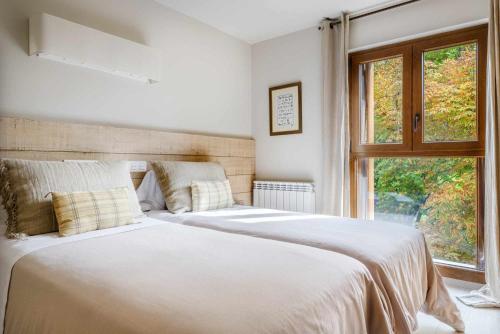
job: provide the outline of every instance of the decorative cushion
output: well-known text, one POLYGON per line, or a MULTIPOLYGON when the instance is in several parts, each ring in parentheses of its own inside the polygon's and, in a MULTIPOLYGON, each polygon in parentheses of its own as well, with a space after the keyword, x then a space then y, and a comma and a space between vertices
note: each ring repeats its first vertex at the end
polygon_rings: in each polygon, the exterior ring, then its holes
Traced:
POLYGON ((59 230, 59 235, 66 236, 83 233, 90 231, 126 225, 134 223, 130 207, 127 188, 116 188, 106 191, 84 192, 72 192, 68 193, 52 192, 52 198, 54 210, 57 219, 59 230))
POLYGON ((223 167, 217 163, 209 162, 190 162, 168 161, 156 161, 151 163, 156 175, 166 203, 167 209, 174 213, 180 213, 192 210, 191 185, 194 180, 205 181, 222 181, 226 179, 225 173, 223 167))
POLYGON ((231 189, 229 181, 227 179, 223 181, 193 181, 191 186, 192 192, 192 211, 196 212, 201 211, 212 210, 226 208, 233 206, 234 203, 231 189))
POLYGON ((137 217, 142 215, 130 175, 128 163, 123 161, 77 162, 45 161, 17 160, 4 159, 0 161, 0 192, 3 198, 3 204, 8 214, 8 221, 7 236, 12 237, 19 237, 23 234, 34 235, 57 231, 57 224, 54 213, 50 192, 56 192, 97 191, 125 187, 129 189, 128 196, 133 217, 137 217))

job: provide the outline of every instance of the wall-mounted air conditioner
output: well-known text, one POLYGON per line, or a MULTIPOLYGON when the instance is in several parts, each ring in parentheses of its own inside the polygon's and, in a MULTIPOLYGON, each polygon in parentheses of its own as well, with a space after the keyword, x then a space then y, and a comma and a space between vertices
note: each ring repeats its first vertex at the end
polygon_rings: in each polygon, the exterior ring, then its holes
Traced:
POLYGON ((47 14, 43 13, 30 17, 29 24, 29 54, 68 64, 80 66, 148 83, 154 83, 160 81, 161 61, 161 54, 159 50, 134 42, 47 14))

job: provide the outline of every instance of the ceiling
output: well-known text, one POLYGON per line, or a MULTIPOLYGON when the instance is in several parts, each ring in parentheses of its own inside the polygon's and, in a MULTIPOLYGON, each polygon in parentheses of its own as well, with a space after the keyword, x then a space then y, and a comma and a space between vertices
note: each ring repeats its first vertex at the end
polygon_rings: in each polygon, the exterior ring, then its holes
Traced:
POLYGON ((342 10, 351 12, 387 2, 387 0, 155 0, 170 8, 214 27, 228 34, 252 44, 258 42, 314 26, 324 17, 337 17, 342 10))

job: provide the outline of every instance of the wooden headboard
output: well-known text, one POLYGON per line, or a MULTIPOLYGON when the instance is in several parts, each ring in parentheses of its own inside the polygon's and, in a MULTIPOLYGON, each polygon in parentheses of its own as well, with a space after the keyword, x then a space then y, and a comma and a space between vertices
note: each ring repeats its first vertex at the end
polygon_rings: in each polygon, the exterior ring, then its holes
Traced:
MULTIPOLYGON (((218 162, 224 167, 231 184, 235 199, 239 203, 251 205, 252 182, 255 172, 255 143, 253 139, 228 138, 222 137, 141 129, 124 128, 107 126, 32 120, 7 117, 0 117, 0 158, 11 158, 41 160, 119 160, 140 161, 163 160, 192 161, 211 161, 218 162)), ((145 172, 132 172, 133 183, 138 186, 144 176, 145 172)))

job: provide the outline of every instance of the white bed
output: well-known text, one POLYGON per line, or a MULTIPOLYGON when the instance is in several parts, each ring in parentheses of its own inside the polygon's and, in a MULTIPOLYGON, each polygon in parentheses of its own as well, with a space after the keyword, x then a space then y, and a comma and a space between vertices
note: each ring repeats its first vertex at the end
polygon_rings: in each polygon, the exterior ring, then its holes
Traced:
MULTIPOLYGON (((45 195, 53 191, 64 192, 108 190, 130 184, 128 172, 115 185, 100 183, 113 178, 104 174, 79 177, 59 165, 56 172, 39 165, 36 176, 20 177, 19 169, 9 174, 7 182, 2 188, 4 199, 13 218, 8 220, 11 237, 20 237, 24 233, 35 235, 24 240, 9 240, 0 234, 0 320, 6 334, 161 333, 191 334, 202 333, 392 333, 390 318, 382 293, 368 270, 361 262, 342 254, 293 244, 226 233, 144 218, 135 224, 61 237, 54 233, 52 212, 45 195), (21 207, 28 216, 28 224, 38 228, 29 232, 20 227, 17 220, 21 207), (38 217, 48 224, 41 229, 36 226, 38 217)), ((248 202, 252 184, 249 176, 255 165, 255 144, 253 140, 170 133, 166 132, 7 118, 0 118, 3 137, 1 158, 34 159, 49 161, 96 158, 113 161, 127 158, 139 160, 146 156, 176 159, 180 156, 193 157, 197 160, 219 161, 231 177, 245 180, 240 185, 240 200, 248 202)), ((140 173, 133 173, 135 183, 141 179, 140 173)))
POLYGON ((421 310, 432 315, 457 330, 464 331, 464 325, 458 309, 449 295, 428 251, 423 234, 417 230, 395 224, 378 223, 329 216, 313 215, 241 206, 236 206, 229 209, 175 215, 162 210, 148 212, 148 216, 170 222, 233 233, 299 244, 345 254, 362 262, 370 271, 382 292, 388 308, 392 323, 397 333, 411 333, 417 326, 417 312, 421 310))
MULTIPOLYGON (((25 240, 9 240, 0 236, 0 299, 7 308, 5 316, 5 333, 51 333, 178 333, 390 333, 390 322, 380 291, 365 266, 351 258, 337 253, 286 243, 167 223, 149 217, 136 224, 61 238, 54 233, 30 237, 25 240)), ((0 314, 4 317, 3 306, 0 314)))
POLYGON ((6 228, 6 224, 0 224, 0 323, 4 323, 4 319, 7 302, 12 269, 18 260, 24 256, 33 252, 52 246, 64 244, 96 237, 110 235, 133 230, 150 226, 154 226, 163 222, 153 219, 143 219, 141 223, 128 225, 114 228, 94 231, 83 234, 79 234, 71 237, 62 238, 56 233, 51 233, 34 236, 22 240, 12 239, 8 239, 4 236, 6 228))

